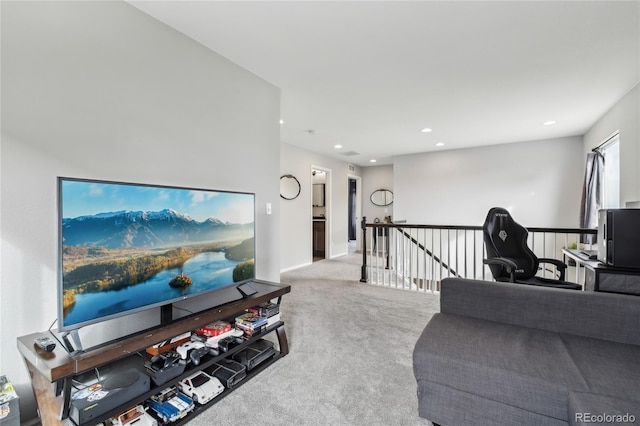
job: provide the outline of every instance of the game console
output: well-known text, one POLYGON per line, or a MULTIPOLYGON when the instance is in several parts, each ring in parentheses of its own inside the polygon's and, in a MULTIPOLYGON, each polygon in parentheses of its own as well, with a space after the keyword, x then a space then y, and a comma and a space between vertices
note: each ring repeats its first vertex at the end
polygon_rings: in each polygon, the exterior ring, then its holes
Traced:
POLYGON ((272 342, 262 339, 260 339, 250 344, 244 349, 233 355, 233 359, 246 367, 247 371, 250 371, 263 362, 274 356, 276 352, 274 348, 274 344, 272 342))
POLYGON ((228 390, 233 388, 246 377, 246 367, 238 362, 231 359, 223 359, 212 366, 207 372, 208 374, 217 378, 228 390))
POLYGON ((71 398, 70 417, 75 424, 95 423, 94 420, 121 405, 125 404, 130 401, 149 391, 151 386, 151 381, 150 377, 137 369, 133 368, 119 372, 115 372, 105 379, 89 385, 73 394, 71 398))

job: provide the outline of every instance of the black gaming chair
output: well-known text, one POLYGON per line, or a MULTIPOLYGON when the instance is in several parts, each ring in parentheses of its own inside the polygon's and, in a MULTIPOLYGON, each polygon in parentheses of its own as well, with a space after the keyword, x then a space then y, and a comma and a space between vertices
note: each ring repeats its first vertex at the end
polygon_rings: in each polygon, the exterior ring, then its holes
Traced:
POLYGON ((483 227, 483 236, 488 259, 483 262, 488 265, 495 280, 499 281, 543 286, 567 289, 582 290, 581 285, 564 281, 567 265, 560 260, 545 258, 537 258, 527 245, 528 230, 514 221, 509 212, 505 208, 494 207, 489 211, 483 227), (536 276, 540 263, 547 263, 555 265, 559 274, 559 279, 551 279, 536 276))

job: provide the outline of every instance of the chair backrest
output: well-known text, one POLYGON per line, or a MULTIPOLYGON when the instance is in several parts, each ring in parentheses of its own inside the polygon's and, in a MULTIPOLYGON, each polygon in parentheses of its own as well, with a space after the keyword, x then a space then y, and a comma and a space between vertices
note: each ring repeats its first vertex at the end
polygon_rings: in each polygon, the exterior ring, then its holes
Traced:
MULTIPOLYGON (((483 227, 483 237, 488 259, 496 257, 506 258, 516 263, 518 267, 516 271, 516 279, 528 279, 534 276, 537 272, 539 263, 537 258, 527 245, 528 232, 526 228, 515 222, 510 214, 506 209, 498 207, 490 208, 483 227)), ((504 268, 499 265, 488 265, 495 280, 501 280, 508 279, 509 275, 504 268)))

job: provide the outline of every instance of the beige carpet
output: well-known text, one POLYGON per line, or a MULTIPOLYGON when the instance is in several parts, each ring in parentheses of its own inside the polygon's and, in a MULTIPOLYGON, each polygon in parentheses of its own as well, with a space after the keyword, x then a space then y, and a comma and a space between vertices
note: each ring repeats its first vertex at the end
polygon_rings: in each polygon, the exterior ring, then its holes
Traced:
POLYGON ((229 425, 430 425, 417 414, 416 384, 412 371, 412 351, 416 340, 430 317, 439 310, 439 296, 376 287, 358 282, 361 256, 353 254, 333 260, 323 260, 312 265, 282 274, 281 281, 292 286, 291 293, 283 298, 281 311, 289 341, 290 353, 190 422, 189 426, 229 425))

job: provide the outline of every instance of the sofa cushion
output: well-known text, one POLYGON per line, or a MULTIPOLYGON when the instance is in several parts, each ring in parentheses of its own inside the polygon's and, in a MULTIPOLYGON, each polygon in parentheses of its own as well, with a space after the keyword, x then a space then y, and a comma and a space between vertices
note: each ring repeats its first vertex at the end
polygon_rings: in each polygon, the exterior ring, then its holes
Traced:
POLYGON ((449 314, 435 314, 423 331, 414 349, 414 373, 417 380, 427 380, 511 406, 561 420, 566 421, 569 390, 588 391, 588 386, 572 359, 563 341, 558 333, 449 314))
POLYGON ((630 344, 640 345, 640 334, 637 329, 640 322, 640 297, 632 297, 625 295, 596 292, 567 291, 559 289, 520 284, 501 283, 453 278, 445 278, 441 285, 441 312, 545 330, 630 344))
POLYGON ((569 354, 586 382, 590 393, 621 398, 634 399, 640 401, 640 346, 624 344, 570 335, 561 335, 569 354))
POLYGON ((640 402, 589 393, 571 392, 569 397, 568 414, 569 425, 573 426, 622 424, 627 424, 640 425, 640 402))
POLYGON ((461 391, 439 384, 424 380, 418 380, 419 416, 441 425, 470 426, 486 425, 497 426, 531 425, 542 426, 566 426, 567 422, 499 402, 490 400, 477 395, 461 391))

